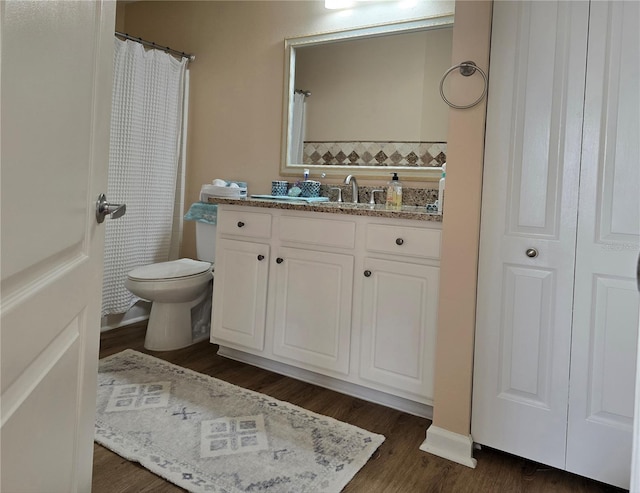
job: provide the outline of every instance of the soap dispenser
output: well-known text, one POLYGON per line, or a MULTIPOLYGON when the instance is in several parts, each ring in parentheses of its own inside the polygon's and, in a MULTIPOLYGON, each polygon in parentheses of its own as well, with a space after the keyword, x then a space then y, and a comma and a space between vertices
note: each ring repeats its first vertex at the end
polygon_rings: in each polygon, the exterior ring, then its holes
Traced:
POLYGON ((386 206, 386 210, 401 210, 402 206, 402 184, 399 180, 397 173, 394 172, 391 181, 389 181, 387 185, 386 206))
POLYGON ((444 202, 445 187, 446 167, 446 163, 444 163, 442 167, 442 173, 440 181, 439 179, 438 198, 438 213, 443 214, 444 202))

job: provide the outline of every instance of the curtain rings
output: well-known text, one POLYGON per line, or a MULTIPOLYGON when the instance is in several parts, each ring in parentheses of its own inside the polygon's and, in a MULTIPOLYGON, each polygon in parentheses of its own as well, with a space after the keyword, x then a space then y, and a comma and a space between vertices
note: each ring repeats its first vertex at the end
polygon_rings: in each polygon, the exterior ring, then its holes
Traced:
POLYGON ((488 81, 486 73, 472 61, 466 61, 453 66, 446 71, 442 77, 439 87, 440 89, 440 95, 446 104, 455 109, 467 109, 475 106, 483 100, 487 92, 488 81), (484 81, 484 86, 483 91, 479 98, 472 103, 467 105, 457 105, 449 101, 445 96, 443 87, 445 79, 450 73, 458 68, 461 75, 468 77, 472 75, 477 71, 480 73, 484 81))

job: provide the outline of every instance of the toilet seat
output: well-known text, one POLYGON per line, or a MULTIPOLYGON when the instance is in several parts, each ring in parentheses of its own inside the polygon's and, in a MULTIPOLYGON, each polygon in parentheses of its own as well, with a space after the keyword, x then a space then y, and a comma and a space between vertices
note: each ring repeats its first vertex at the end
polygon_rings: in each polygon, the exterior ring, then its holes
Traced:
POLYGON ((194 259, 183 258, 178 260, 171 261, 152 264, 136 268, 129 272, 128 277, 130 280, 143 282, 148 281, 157 281, 189 278, 206 274, 212 271, 212 264, 208 262, 192 260, 194 259))

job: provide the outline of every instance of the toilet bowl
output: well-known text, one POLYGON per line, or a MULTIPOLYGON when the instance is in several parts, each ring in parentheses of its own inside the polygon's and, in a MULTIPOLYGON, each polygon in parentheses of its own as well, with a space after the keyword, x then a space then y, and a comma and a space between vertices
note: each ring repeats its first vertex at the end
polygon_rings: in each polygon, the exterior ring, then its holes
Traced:
POLYGON ((130 271, 125 282, 125 287, 139 298, 152 302, 145 339, 144 347, 149 350, 164 351, 182 348, 208 337, 212 310, 212 293, 213 267, 215 256, 217 208, 216 204, 197 203, 192 205, 185 219, 196 220, 196 260, 187 258, 141 266, 130 271), (195 217, 189 216, 195 210, 195 217))
POLYGON ((184 258, 178 260, 147 265, 131 270, 125 282, 126 288, 138 297, 153 302, 146 332, 144 347, 149 350, 162 351, 178 349, 193 344, 192 327, 192 309, 204 301, 205 296, 210 296, 208 286, 213 280, 212 263, 184 258))

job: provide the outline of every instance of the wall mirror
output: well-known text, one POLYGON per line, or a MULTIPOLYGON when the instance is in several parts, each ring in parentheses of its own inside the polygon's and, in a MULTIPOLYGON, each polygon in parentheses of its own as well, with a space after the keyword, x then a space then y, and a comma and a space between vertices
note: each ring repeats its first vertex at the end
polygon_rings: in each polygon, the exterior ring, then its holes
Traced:
POLYGON ((330 177, 343 177, 350 173, 373 179, 388 179, 390 173, 396 171, 404 178, 414 180, 432 180, 440 178, 442 163, 446 161, 446 146, 449 108, 440 98, 439 83, 443 73, 451 66, 451 50, 453 15, 415 20, 285 39, 285 75, 281 175, 302 176, 304 167, 310 169, 312 178, 323 173, 330 177))

